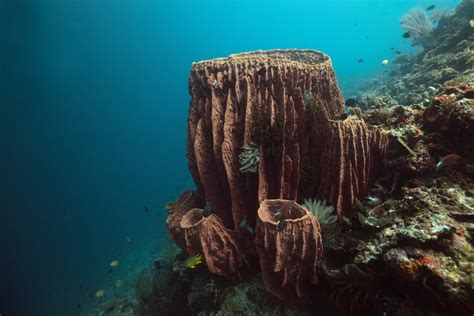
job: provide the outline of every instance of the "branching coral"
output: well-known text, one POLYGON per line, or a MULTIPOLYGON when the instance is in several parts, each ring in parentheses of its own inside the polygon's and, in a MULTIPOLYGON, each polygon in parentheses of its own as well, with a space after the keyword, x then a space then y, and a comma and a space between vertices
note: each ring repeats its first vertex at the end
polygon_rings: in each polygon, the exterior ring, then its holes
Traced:
POLYGON ((417 45, 421 45, 425 48, 432 46, 432 36, 433 26, 428 16, 423 9, 419 8, 414 8, 409 11, 401 18, 401 22, 402 26, 408 34, 413 44, 417 45))
POLYGON ((254 173, 257 172, 258 165, 259 161, 259 146, 251 143, 247 145, 244 145, 242 148, 243 150, 241 154, 239 154, 240 168, 239 170, 242 172, 250 172, 254 173))
POLYGON ((328 205, 326 200, 309 199, 305 199, 303 205, 307 210, 315 215, 319 223, 323 226, 327 226, 336 223, 337 217, 334 212, 334 208, 332 205, 328 205))

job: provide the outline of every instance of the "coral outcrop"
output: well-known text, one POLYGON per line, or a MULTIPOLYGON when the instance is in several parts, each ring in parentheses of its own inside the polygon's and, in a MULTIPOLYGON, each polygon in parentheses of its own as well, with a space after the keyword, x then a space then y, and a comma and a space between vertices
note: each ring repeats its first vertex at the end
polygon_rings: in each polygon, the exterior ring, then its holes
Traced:
MULTIPOLYGON (((355 119, 339 121, 343 108, 343 101, 329 57, 320 52, 309 50, 272 50, 240 54, 193 64, 189 82, 189 90, 192 97, 189 114, 187 152, 189 167, 200 194, 214 206, 215 214, 229 227, 237 227, 244 219, 252 225, 256 223, 256 211, 263 200, 280 198, 300 201, 304 197, 325 199, 335 206, 340 219, 346 211, 349 216, 356 198, 366 195, 376 166, 382 160, 386 144, 384 136, 379 130, 355 119), (259 153, 257 173, 241 172, 242 167, 239 158, 248 146, 258 147, 259 153)), ((249 170, 257 168, 256 162, 249 170)))
POLYGON ((260 259, 260 265, 266 290, 281 300, 292 302, 299 302, 309 298, 311 286, 318 284, 317 267, 317 262, 321 258, 323 250, 321 240, 319 224, 314 216, 294 201, 277 199, 273 200, 266 200, 262 202, 258 211, 258 221, 256 231, 256 244, 260 259))
POLYGON ((248 262, 246 256, 247 249, 241 249, 241 245, 246 243, 242 240, 245 236, 239 236, 237 232, 226 228, 221 221, 216 215, 212 214, 204 218, 202 209, 194 208, 186 213, 181 220, 180 226, 184 233, 185 244, 184 248, 191 255, 199 253, 203 253, 208 268, 211 272, 225 277, 230 280, 240 280, 248 268, 248 262))

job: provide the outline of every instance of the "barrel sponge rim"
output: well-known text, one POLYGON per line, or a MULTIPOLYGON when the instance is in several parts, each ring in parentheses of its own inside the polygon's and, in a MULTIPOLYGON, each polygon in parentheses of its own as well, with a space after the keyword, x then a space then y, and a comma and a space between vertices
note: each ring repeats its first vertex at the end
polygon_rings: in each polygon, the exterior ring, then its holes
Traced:
POLYGON ((240 53, 236 54, 232 54, 227 57, 216 58, 212 59, 195 62, 193 62, 193 66, 201 64, 214 63, 212 64, 220 63, 224 64, 224 63, 242 60, 263 60, 284 61, 301 65, 312 66, 327 64, 327 63, 331 64, 331 60, 328 55, 320 51, 312 49, 271 49, 269 50, 258 50, 240 53))

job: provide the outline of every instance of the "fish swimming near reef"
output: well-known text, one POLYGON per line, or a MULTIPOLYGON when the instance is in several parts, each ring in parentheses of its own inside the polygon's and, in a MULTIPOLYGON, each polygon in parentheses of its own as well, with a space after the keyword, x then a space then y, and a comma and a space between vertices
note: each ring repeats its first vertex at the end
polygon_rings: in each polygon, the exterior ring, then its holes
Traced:
POLYGON ((286 226, 286 222, 287 224, 286 218, 285 220, 284 218, 280 220, 277 226, 277 230, 280 231, 282 231, 286 226))
POLYGON ((95 293, 96 298, 97 297, 100 298, 104 296, 105 294, 105 290, 101 289, 99 290, 95 293))
POLYGON ((382 204, 383 201, 380 198, 371 196, 370 195, 365 198, 365 200, 367 205, 372 206, 376 206, 382 204))
POLYGON ((410 38, 410 32, 406 32, 401 36, 404 38, 410 38))
POLYGON ((110 264, 111 267, 114 268, 118 266, 119 265, 119 261, 115 260, 113 260, 110 264))
POLYGON ((474 19, 472 19, 469 21, 470 27, 474 28, 474 19))
POLYGON ((165 204, 165 208, 168 212, 169 213, 173 211, 176 207, 176 206, 175 202, 168 202, 165 204))
POLYGON ((358 106, 358 101, 354 98, 348 98, 347 100, 346 98, 345 105, 349 107, 353 107, 358 106))
POLYGON ((144 205, 144 209, 146 213, 149 213, 149 209, 145 206, 144 205))
POLYGON ((118 279, 114 282, 114 286, 117 288, 120 288, 122 284, 122 281, 119 279, 118 279))
POLYGON ((436 6, 434 4, 429 6, 424 10, 429 11, 433 10, 436 6))
POLYGON ((360 59, 356 62, 359 63, 365 62, 364 61, 364 59, 360 59))
POLYGON ((255 234, 254 233, 254 230, 247 222, 246 218, 245 218, 240 222, 239 227, 244 229, 251 235, 255 234))
POLYGON ((398 55, 402 54, 401 53, 401 51, 398 51, 398 50, 394 52, 398 55))
POLYGON ((388 64, 390 62, 386 59, 384 60, 380 63, 384 66, 388 64))
POLYGON ((207 202, 203 209, 203 216, 206 217, 207 217, 212 214, 213 210, 212 205, 210 202, 207 202))
POLYGON ((459 155, 455 154, 450 154, 441 158, 437 164, 436 165, 436 171, 441 171, 439 170, 450 168, 457 164, 458 164, 461 159, 461 158, 459 155))
POLYGON ((203 259, 200 253, 187 258, 184 263, 184 264, 187 268, 192 269, 196 268, 198 265, 203 263, 203 259))

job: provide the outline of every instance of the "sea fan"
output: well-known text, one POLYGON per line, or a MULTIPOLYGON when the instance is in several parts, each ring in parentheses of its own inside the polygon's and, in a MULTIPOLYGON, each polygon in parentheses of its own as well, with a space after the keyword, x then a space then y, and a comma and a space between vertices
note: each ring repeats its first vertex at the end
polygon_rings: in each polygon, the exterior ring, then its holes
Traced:
POLYGON ((321 201, 316 199, 305 199, 303 205, 307 210, 315 215, 322 227, 334 224, 337 220, 337 217, 334 212, 334 208, 332 205, 328 205, 326 200, 321 201))
POLYGON ((428 16, 423 9, 419 8, 414 8, 409 11, 401 18, 401 22, 402 26, 409 35, 411 40, 413 44, 417 45, 421 45, 425 48, 428 48, 432 45, 433 39, 432 37, 433 25, 428 16))
POLYGON ((239 154, 239 158, 240 164, 241 166, 239 170, 244 173, 246 172, 250 172, 254 173, 257 172, 257 169, 259 161, 259 146, 251 143, 247 145, 242 146, 243 152, 239 154))

